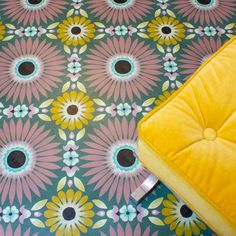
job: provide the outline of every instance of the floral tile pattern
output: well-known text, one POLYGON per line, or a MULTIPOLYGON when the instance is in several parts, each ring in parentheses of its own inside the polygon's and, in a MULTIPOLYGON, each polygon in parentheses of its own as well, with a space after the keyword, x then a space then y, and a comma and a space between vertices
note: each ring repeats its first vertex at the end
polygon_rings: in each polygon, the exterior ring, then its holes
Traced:
POLYGON ((0 232, 0 236, 63 235, 69 236, 90 235, 131 236, 202 235, 216 235, 181 199, 161 183, 140 205, 134 205, 130 200, 130 193, 151 173, 141 165, 136 155, 137 122, 149 111, 163 102, 183 84, 197 68, 235 34, 236 0, 55 0, 0 0, 0 7, 0 232))

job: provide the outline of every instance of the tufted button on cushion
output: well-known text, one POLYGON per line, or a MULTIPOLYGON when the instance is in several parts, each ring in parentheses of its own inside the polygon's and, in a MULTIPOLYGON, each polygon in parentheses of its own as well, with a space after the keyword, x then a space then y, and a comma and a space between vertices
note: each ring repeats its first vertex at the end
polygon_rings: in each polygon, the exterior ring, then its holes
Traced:
POLYGON ((142 119, 139 125, 138 151, 141 162, 151 171, 176 192, 202 219, 220 235, 232 236, 236 234, 236 37, 234 37, 200 67, 189 80, 189 81, 164 103, 155 109, 142 119))
POLYGON ((203 135, 206 140, 213 141, 216 139, 217 135, 217 133, 214 129, 210 128, 206 128, 205 130, 204 128, 203 135))

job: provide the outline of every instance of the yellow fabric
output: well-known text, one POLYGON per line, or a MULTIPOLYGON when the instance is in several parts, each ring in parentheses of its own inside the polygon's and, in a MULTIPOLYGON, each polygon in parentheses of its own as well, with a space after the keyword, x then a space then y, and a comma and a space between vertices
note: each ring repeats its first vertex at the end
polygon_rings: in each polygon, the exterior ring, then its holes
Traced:
POLYGON ((177 192, 212 228, 222 235, 227 235, 231 236, 236 235, 236 37, 234 37, 206 62, 199 69, 183 87, 163 104, 144 117, 139 124, 139 136, 138 151, 142 163, 177 192), (160 171, 161 167, 165 167, 167 171, 160 171))

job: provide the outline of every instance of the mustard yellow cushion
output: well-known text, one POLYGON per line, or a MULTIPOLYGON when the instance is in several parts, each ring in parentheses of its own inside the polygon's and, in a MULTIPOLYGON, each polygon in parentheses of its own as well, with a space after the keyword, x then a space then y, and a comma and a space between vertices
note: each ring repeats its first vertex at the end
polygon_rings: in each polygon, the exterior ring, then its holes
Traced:
POLYGON ((194 74, 186 84, 164 103, 155 109, 141 120, 139 124, 139 130, 138 151, 141 162, 151 171, 165 183, 171 187, 202 219, 220 235, 232 236, 236 235, 236 36, 227 43, 205 63, 194 74))

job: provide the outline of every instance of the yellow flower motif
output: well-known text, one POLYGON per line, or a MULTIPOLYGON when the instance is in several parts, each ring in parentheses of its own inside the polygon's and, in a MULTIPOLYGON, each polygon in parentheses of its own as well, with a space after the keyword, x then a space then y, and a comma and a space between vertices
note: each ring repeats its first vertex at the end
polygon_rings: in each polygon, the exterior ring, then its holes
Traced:
POLYGON ((168 99, 175 91, 175 90, 170 91, 172 92, 166 91, 161 95, 159 95, 157 100, 155 100, 155 105, 158 106, 160 105, 168 99))
POLYGON ((85 43, 90 41, 94 36, 94 32, 96 31, 94 25, 91 21, 84 17, 74 16, 76 17, 70 17, 64 20, 63 19, 63 23, 59 24, 57 32, 58 34, 58 38, 60 38, 62 42, 66 44, 66 45, 70 45, 72 44, 73 46, 84 45, 85 43))
POLYGON ((162 209, 162 213, 165 217, 164 222, 169 225, 170 230, 175 230, 176 235, 181 235, 190 236, 194 234, 195 235, 200 235, 200 230, 204 230, 206 229, 206 225, 202 222, 200 220, 196 214, 192 212, 192 210, 188 208, 188 206, 175 196, 172 194, 168 194, 167 196, 168 200, 164 200, 163 202, 164 208, 162 209))
POLYGON ((149 23, 147 31, 149 32, 149 36, 155 41, 159 44, 164 44, 168 46, 172 44, 177 44, 177 42, 181 42, 184 37, 185 37, 184 33, 185 31, 184 26, 183 24, 179 24, 179 21, 172 17, 162 16, 164 17, 158 17, 149 23))
POLYGON ((0 40, 2 40, 3 39, 6 32, 5 28, 6 28, 4 24, 3 26, 3 24, 0 20, 0 40))
POLYGON ((94 119, 92 114, 95 110, 93 106, 94 102, 88 99, 90 98, 90 97, 81 92, 77 93, 76 91, 71 91, 70 93, 66 92, 61 95, 63 96, 58 96, 56 100, 52 102, 52 106, 51 111, 52 115, 51 119, 56 121, 56 125, 60 125, 62 129, 66 129, 69 128, 69 130, 74 130, 75 128, 80 129, 84 126, 82 125, 88 125, 88 120, 94 119))
POLYGON ((74 235, 79 236, 80 232, 87 233, 87 227, 92 226, 93 222, 91 219, 95 214, 92 210, 93 206, 93 202, 88 202, 88 195, 83 195, 81 191, 74 192, 71 188, 65 192, 59 191, 57 196, 52 196, 51 202, 46 203, 47 210, 44 213, 44 215, 47 219, 45 223, 50 228, 50 232, 56 232, 55 236, 70 236, 74 235))

